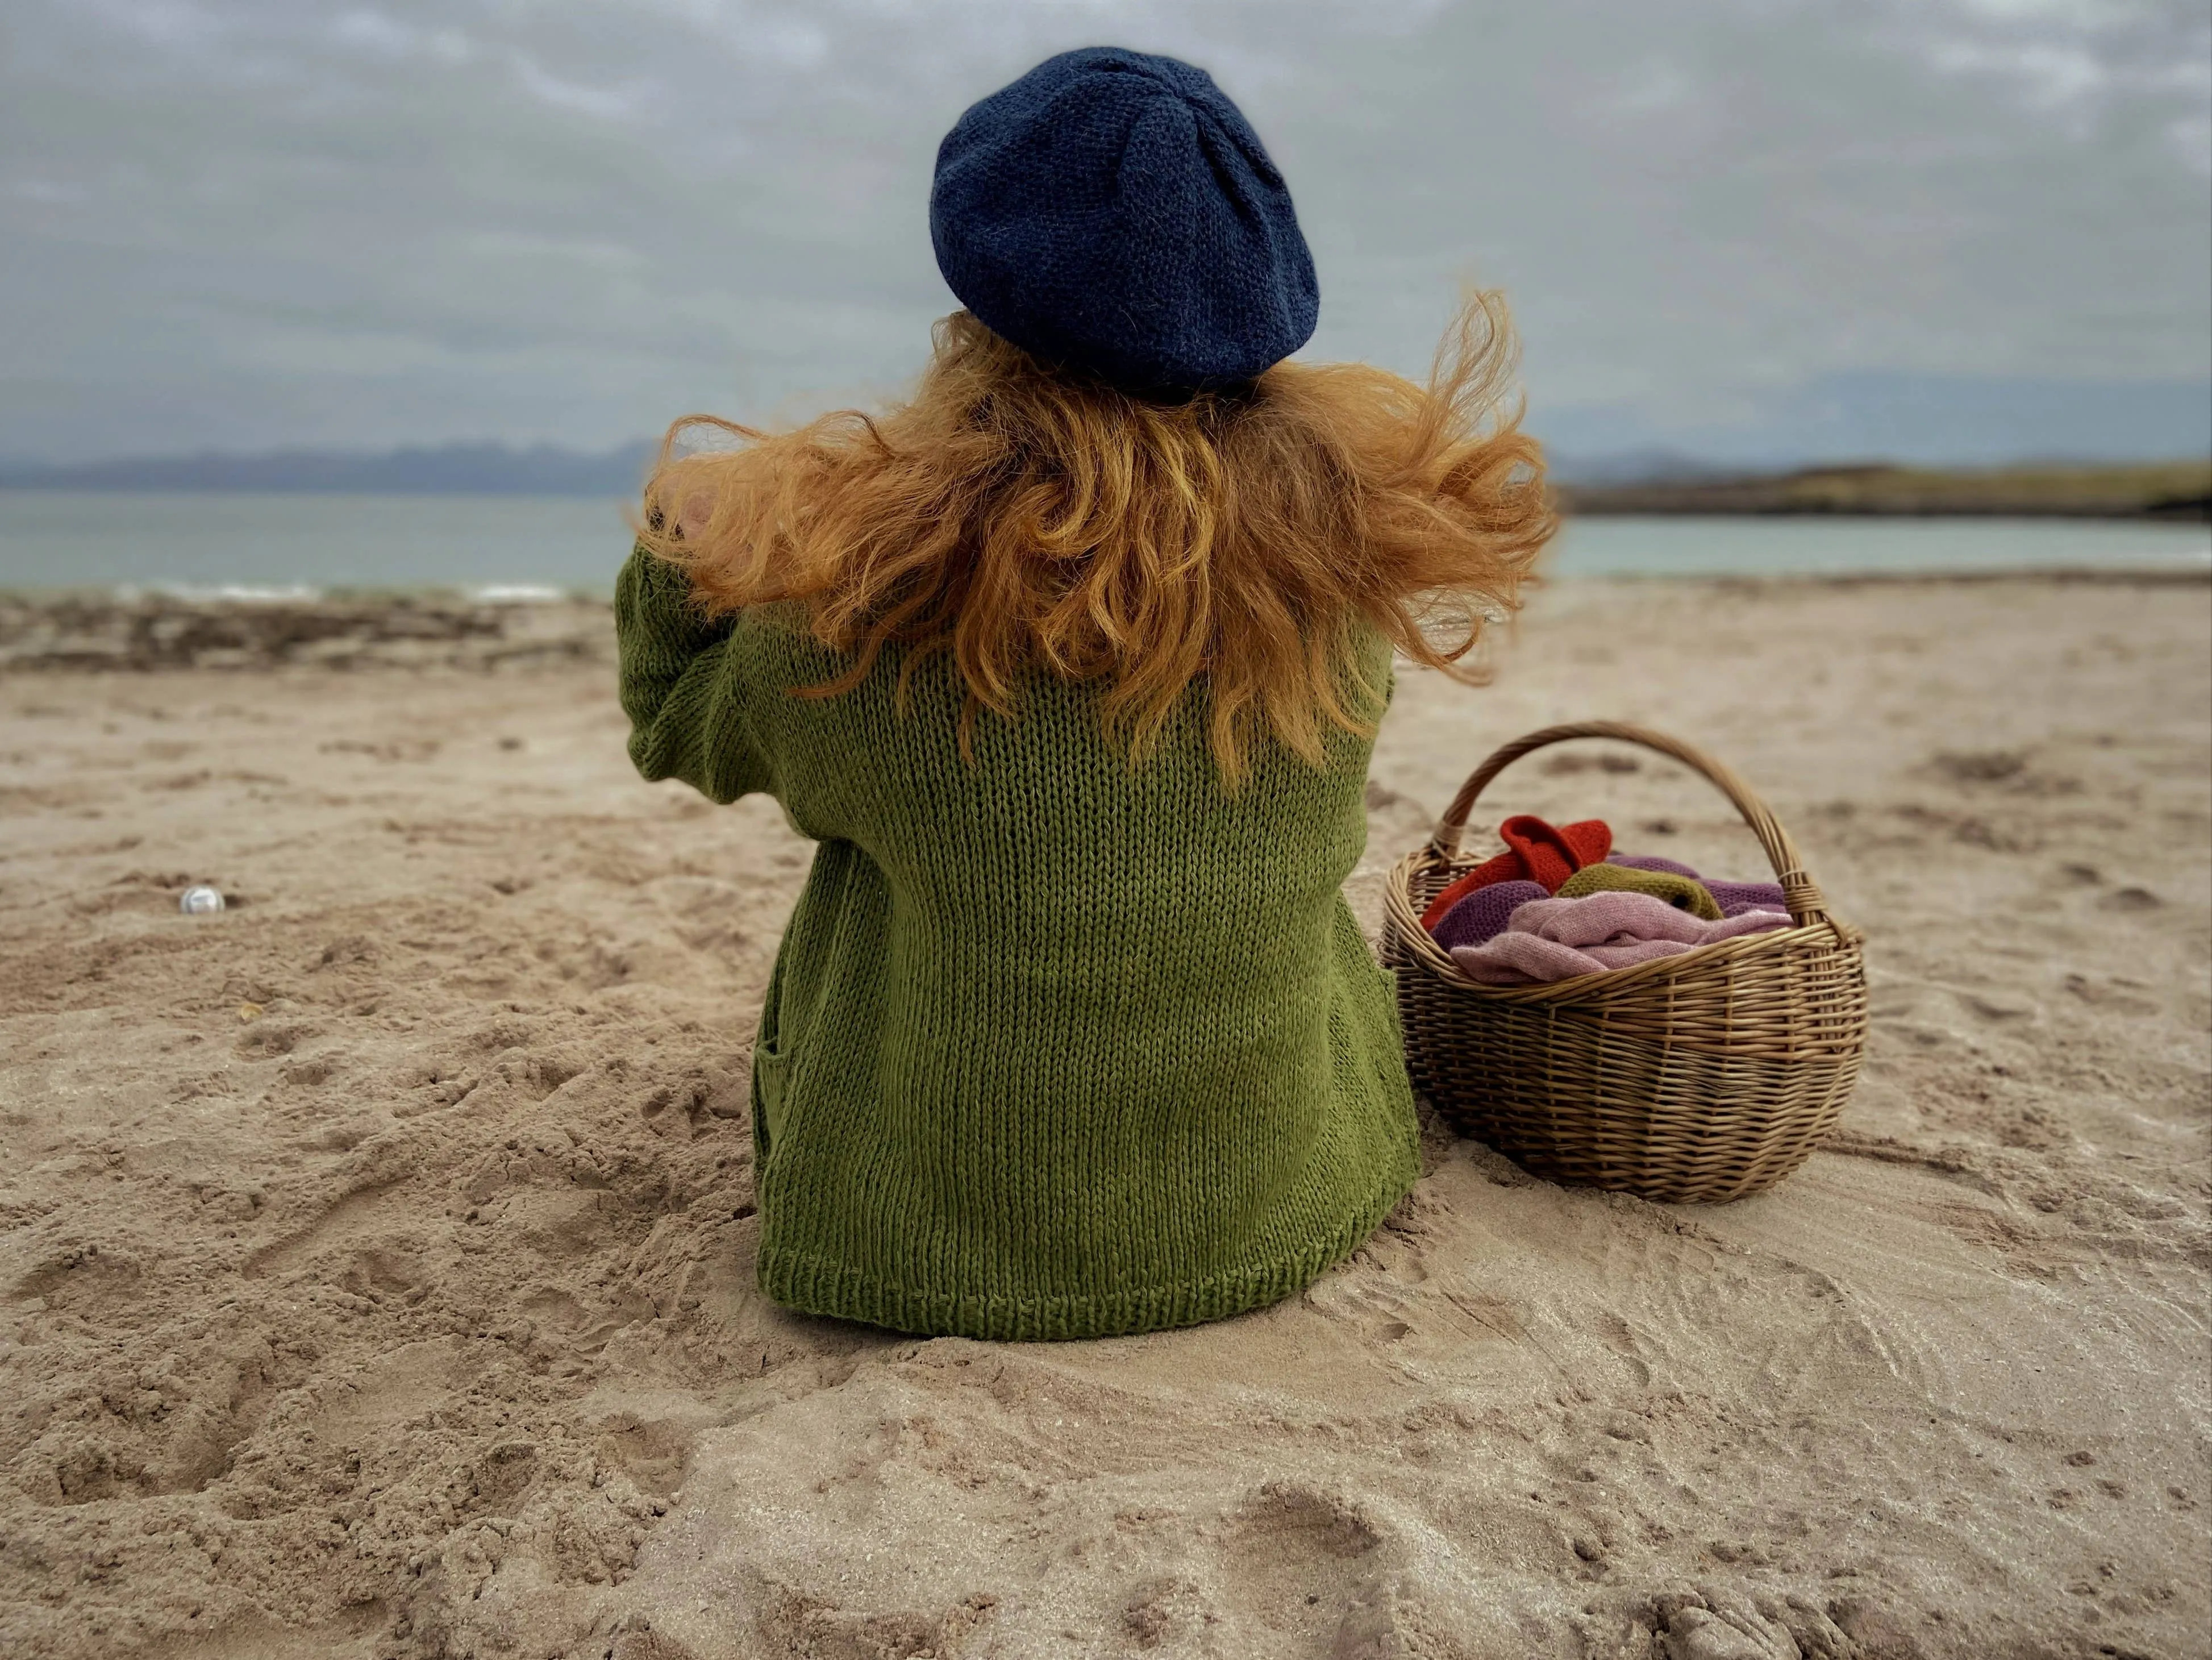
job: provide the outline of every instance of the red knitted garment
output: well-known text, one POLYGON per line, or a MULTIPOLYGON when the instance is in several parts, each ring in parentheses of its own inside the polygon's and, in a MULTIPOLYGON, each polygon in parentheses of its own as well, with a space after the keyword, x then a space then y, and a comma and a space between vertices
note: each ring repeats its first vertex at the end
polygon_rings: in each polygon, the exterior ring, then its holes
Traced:
POLYGON ((1554 894, 1571 876, 1588 865, 1603 861, 1612 847, 1610 826, 1600 820, 1580 821, 1559 828, 1533 815, 1516 815, 1503 822, 1498 831, 1508 849, 1471 870, 1440 891, 1422 915, 1423 927, 1431 932, 1453 905, 1478 889, 1505 880, 1532 880, 1554 894))

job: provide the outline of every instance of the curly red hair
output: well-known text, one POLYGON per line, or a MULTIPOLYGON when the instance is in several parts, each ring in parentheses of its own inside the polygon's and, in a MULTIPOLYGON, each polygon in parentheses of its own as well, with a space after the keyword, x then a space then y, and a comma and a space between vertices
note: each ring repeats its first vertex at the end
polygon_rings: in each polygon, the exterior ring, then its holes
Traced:
POLYGON ((860 684, 887 646, 907 648, 902 678, 933 654, 949 654, 967 689, 967 711, 1015 715, 1024 677, 1039 671, 1100 685, 1105 726, 1141 756, 1195 681, 1206 681, 1212 747, 1227 778, 1243 775, 1248 744, 1262 733, 1318 763, 1328 727, 1366 731, 1353 712, 1360 632, 1380 629, 1410 660, 1474 679, 1465 663, 1487 622, 1511 613, 1555 525, 1540 450, 1506 403, 1514 349, 1502 301, 1478 293, 1455 322, 1425 387, 1370 365, 1279 363, 1248 388, 1163 404, 1053 370, 963 313, 939 323, 933 359, 912 399, 877 417, 847 410, 777 435, 702 416, 674 423, 646 489, 642 544, 685 568, 702 604, 716 614, 770 604, 795 605, 817 639, 853 659, 849 671, 799 695, 836 696, 860 684), (733 448, 685 450, 701 427, 741 441, 733 448))

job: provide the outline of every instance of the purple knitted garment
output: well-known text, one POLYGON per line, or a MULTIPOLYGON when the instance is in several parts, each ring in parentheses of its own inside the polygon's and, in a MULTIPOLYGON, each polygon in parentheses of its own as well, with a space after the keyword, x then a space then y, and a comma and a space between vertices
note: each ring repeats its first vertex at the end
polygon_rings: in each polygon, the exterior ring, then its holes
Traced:
POLYGON ((1787 911, 1786 901, 1780 885, 1771 882, 1747 882, 1707 881, 1705 885, 1721 908, 1724 917, 1732 918, 1754 909, 1787 911))
POLYGON ((1552 897, 1540 883, 1525 880, 1509 880, 1480 888, 1453 906, 1438 922, 1433 935, 1446 949, 1485 944, 1504 929, 1514 909, 1523 903, 1552 897))
POLYGON ((1605 861, 1632 869, 1665 873, 1686 877, 1701 882, 1719 906, 1725 919, 1754 909, 1787 910, 1787 905, 1780 885, 1771 882, 1732 882, 1706 879, 1685 864, 1660 856, 1613 854, 1605 861))

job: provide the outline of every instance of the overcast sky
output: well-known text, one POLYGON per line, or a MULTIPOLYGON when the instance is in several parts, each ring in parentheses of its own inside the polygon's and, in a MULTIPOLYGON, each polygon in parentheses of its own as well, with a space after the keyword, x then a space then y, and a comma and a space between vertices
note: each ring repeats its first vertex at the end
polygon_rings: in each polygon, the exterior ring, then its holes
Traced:
POLYGON ((1289 179, 1322 277, 1322 328, 1307 353, 1420 370, 1464 281, 1504 285, 1524 328, 1532 427, 1566 447, 1948 449, 2203 447, 2212 357, 2212 35, 2203 0, 640 0, 582 6, 497 0, 323 6, 310 0, 10 0, 0 11, 0 456, 62 459, 209 447, 364 447, 477 437, 599 447, 649 435, 692 408, 760 419, 895 390, 921 366, 931 319, 953 307, 930 258, 926 200, 936 143, 963 107, 1054 50, 1101 42, 1171 52, 1206 66, 1250 116, 1289 179))

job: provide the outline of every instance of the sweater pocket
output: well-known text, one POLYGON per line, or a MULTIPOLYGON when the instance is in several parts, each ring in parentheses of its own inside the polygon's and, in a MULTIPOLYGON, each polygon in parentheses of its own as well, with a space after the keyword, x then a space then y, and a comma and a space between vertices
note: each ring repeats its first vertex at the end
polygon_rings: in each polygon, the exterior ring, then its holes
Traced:
POLYGON ((785 1080, 789 1058, 770 1041, 757 1043, 751 1063, 750 1090, 757 1171, 763 1164, 781 1128, 785 1080))

